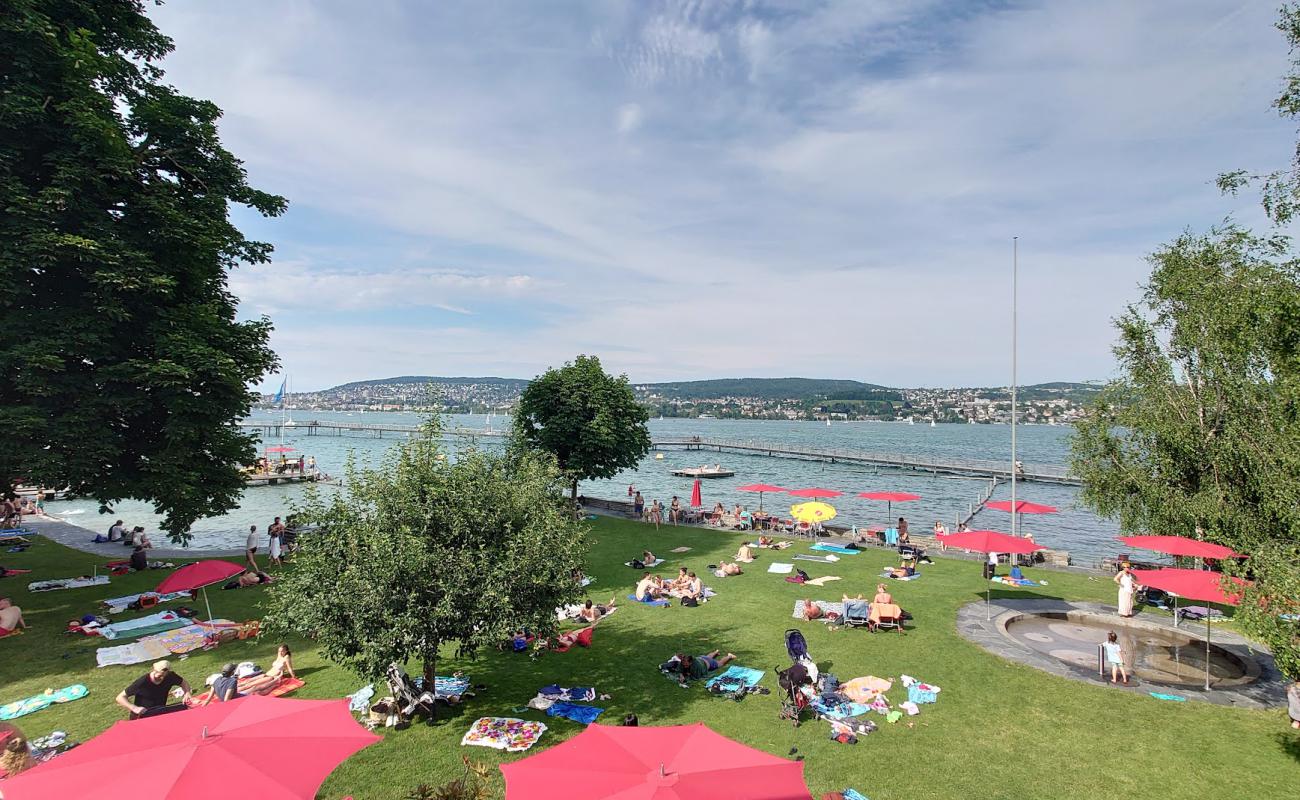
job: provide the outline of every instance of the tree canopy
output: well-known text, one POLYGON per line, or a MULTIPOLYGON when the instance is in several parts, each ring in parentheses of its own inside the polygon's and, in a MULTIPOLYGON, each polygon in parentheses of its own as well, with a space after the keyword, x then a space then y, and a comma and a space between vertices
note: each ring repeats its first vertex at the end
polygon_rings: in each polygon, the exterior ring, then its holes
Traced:
POLYGON ((622 470, 635 467, 648 452, 651 444, 647 426, 649 411, 637 401, 626 376, 613 377, 604 371, 597 356, 579 355, 573 362, 551 369, 531 382, 522 393, 514 417, 515 433, 524 445, 551 453, 569 477, 572 496, 576 498, 578 481, 612 477, 622 470))
POLYGON ((232 202, 274 217, 285 209, 284 199, 249 187, 242 164, 222 146, 216 125, 221 111, 211 102, 189 98, 163 83, 159 62, 173 47, 144 14, 142 0, 9 0, 0 11, 0 253, 0 426, 7 434, 0 452, 0 491, 19 481, 64 488, 107 504, 126 497, 153 501, 172 539, 184 541, 194 519, 233 508, 244 486, 237 467, 254 459, 254 441, 235 426, 254 400, 248 386, 275 367, 268 320, 237 321, 236 300, 227 289, 227 271, 241 263, 265 262, 272 249, 244 237, 227 216, 232 202))
POLYGON ((547 455, 516 449, 502 455, 467 448, 451 459, 443 452, 437 424, 432 422, 373 469, 362 470, 349 463, 344 489, 328 497, 312 491, 295 511, 296 523, 316 527, 301 535, 294 567, 270 587, 268 624, 314 638, 326 655, 368 679, 379 677, 390 662, 422 661, 426 677, 431 679, 440 648, 455 645, 462 653, 501 642, 521 627, 548 637, 557 627, 555 608, 574 601, 582 590, 573 571, 581 568, 586 546, 583 525, 575 520, 564 498, 565 479, 547 455))
POLYGON ((1123 374, 1101 391, 1089 416, 1078 424, 1073 446, 1073 471, 1083 479, 1083 500, 1103 515, 1114 517, 1128 530, 1200 537, 1251 555, 1243 567, 1226 566, 1256 580, 1238 614, 1247 629, 1267 642, 1284 672, 1300 679, 1300 626, 1277 618, 1300 594, 1300 423, 1300 271, 1283 238, 1259 238, 1232 226, 1203 235, 1185 234, 1150 257, 1152 271, 1140 305, 1130 307, 1117 321, 1120 339, 1114 350, 1123 374))

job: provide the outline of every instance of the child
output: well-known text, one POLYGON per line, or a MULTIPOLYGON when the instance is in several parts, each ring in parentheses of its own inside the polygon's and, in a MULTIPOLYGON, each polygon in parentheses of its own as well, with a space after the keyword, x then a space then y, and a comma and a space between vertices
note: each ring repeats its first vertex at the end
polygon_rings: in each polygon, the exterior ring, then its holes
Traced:
POLYGON ((1123 651, 1118 641, 1117 634, 1113 631, 1109 631, 1107 637, 1107 641, 1102 645, 1105 652, 1106 662, 1111 666, 1111 684, 1117 683, 1117 675, 1122 676, 1124 685, 1130 683, 1123 662, 1123 651))

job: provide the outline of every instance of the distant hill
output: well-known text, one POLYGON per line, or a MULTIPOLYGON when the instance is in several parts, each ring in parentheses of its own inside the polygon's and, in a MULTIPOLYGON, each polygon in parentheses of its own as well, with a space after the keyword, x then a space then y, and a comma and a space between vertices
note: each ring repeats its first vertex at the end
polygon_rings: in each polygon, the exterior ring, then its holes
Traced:
POLYGON ((497 386, 522 390, 530 381, 525 379, 490 377, 448 377, 426 376, 399 376, 397 377, 352 382, 322 390, 322 393, 343 392, 381 386, 412 385, 425 385, 430 384, 456 386, 476 385, 481 386, 497 386))
POLYGON ((773 400, 790 399, 834 398, 841 399, 862 398, 877 392, 892 391, 886 387, 857 381, 790 377, 786 378, 734 378, 645 384, 641 383, 634 384, 641 393, 671 399, 683 400, 704 398, 741 397, 773 400))

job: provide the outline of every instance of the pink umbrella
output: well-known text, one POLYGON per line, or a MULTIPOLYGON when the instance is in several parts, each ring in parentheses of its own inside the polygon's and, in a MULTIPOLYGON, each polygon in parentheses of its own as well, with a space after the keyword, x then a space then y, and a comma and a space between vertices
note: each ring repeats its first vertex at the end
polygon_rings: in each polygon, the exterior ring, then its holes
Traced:
POLYGON ((698 507, 702 505, 701 488, 701 480, 697 478, 694 480, 690 502, 690 507, 698 507))
POLYGON ((159 584, 155 591, 161 594, 182 591, 196 591, 202 588, 209 621, 213 619, 205 588, 208 585, 222 581, 244 572, 243 566, 220 560, 205 560, 186 565, 176 570, 159 584))
MULTIPOLYGON (((980 530, 955 533, 942 538, 942 542, 945 547, 968 550, 984 553, 1012 553, 1025 554, 1046 548, 1027 539, 989 530, 980 530)), ((991 587, 986 586, 986 618, 991 618, 991 587)))
MULTIPOLYGON (((1024 514, 1051 514, 1058 513, 1058 509, 1051 506, 1024 501, 1016 501, 1014 510, 1017 515, 1017 526, 1014 530, 1023 530, 1023 522, 1021 518, 1024 514)), ((985 508, 1012 513, 1012 501, 992 501, 985 503, 985 508)))
POLYGON ((278 445, 265 448, 265 452, 272 453, 283 453, 292 452, 296 449, 294 447, 283 445, 278 445))
POLYGON ((761 483, 738 487, 738 491, 757 492, 760 499, 759 512, 763 511, 763 493, 768 492, 783 492, 788 491, 783 487, 761 483))
POLYGON ((887 520, 892 520, 892 502, 908 502, 921 499, 919 495, 903 492, 864 492, 857 495, 860 498, 878 501, 883 501, 887 502, 887 520))
POLYGON ((824 498, 833 498, 842 496, 843 492, 827 489, 814 487, 805 489, 789 490, 788 493, 792 496, 817 499, 824 498))
MULTIPOLYGON (((1224 591, 1223 584, 1226 578, 1235 588, 1245 588, 1253 584, 1239 578, 1228 578, 1220 573, 1201 570, 1166 568, 1157 570, 1131 570, 1135 578, 1140 584, 1164 590, 1174 596, 1233 606, 1240 605, 1241 592, 1228 593, 1224 591)), ((1206 657, 1205 690, 1210 690, 1210 615, 1206 613, 1206 657)), ((1176 601, 1174 615, 1177 624, 1176 601)))
POLYGON ((1178 556, 1215 559, 1238 558, 1243 556, 1227 547, 1182 536, 1139 535, 1135 536, 1120 537, 1119 540, 1132 547, 1178 556))

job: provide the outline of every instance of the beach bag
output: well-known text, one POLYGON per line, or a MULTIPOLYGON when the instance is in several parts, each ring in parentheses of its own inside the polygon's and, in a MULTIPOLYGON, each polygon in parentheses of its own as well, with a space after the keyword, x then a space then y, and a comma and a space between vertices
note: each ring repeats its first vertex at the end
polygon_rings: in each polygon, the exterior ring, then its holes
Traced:
POLYGON ((641 559, 634 559, 630 562, 630 566, 635 569, 644 569, 646 565, 641 559))
POLYGON ((692 597, 683 597, 679 599, 681 605, 687 607, 698 607, 699 602, 696 598, 692 597))
POLYGON ((138 599, 139 609, 146 609, 155 607, 159 601, 159 596, 155 594, 142 594, 138 599))

